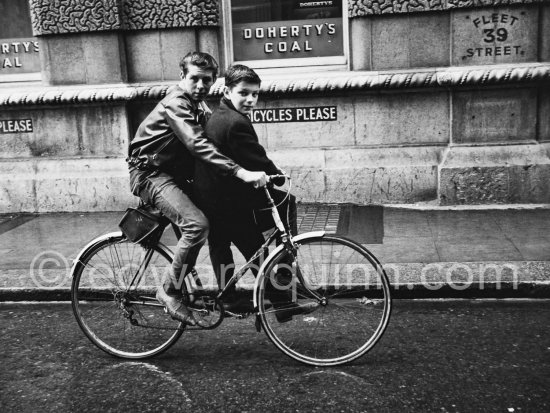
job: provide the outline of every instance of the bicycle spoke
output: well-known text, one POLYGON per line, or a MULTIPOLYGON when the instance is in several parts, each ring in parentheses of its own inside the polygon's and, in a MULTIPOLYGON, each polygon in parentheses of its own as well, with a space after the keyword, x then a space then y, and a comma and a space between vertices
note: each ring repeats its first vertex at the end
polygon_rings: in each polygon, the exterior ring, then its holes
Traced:
MULTIPOLYGON (((380 338, 388 321, 390 309, 389 284, 385 275, 363 247, 350 241, 334 236, 311 236, 300 241, 296 260, 294 279, 288 285, 286 294, 289 298, 289 303, 279 303, 276 310, 266 308, 266 286, 270 277, 263 276, 264 285, 259 303, 262 323, 268 336, 281 351, 293 358, 305 363, 321 366, 336 365, 348 362, 369 351, 380 338), (286 317, 285 322, 281 323, 282 315, 286 317)), ((282 251, 266 266, 266 274, 274 274, 279 264, 285 263, 285 255, 282 251)))
POLYGON ((146 358, 165 350, 177 340, 183 331, 179 322, 173 320, 165 314, 161 305, 144 305, 141 296, 146 297, 149 291, 153 292, 160 283, 159 272, 171 267, 171 257, 159 247, 151 250, 149 262, 144 262, 146 250, 141 246, 131 243, 121 236, 111 237, 100 240, 92 246, 88 252, 83 253, 81 262, 77 263, 73 277, 72 298, 73 310, 81 328, 92 342, 105 351, 116 356, 128 358, 146 358), (138 267, 141 275, 134 280, 134 276, 138 267))

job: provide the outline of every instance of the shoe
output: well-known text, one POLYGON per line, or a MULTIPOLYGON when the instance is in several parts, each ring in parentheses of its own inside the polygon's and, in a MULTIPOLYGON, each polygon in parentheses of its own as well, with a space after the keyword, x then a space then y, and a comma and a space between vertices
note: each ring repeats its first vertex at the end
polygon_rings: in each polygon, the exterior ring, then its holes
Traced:
POLYGON ((319 307, 319 303, 313 302, 307 303, 303 305, 299 305, 293 302, 288 303, 276 303, 272 305, 275 309, 275 316, 278 322, 283 323, 291 321, 294 315, 303 315, 311 313, 319 307))
POLYGON ((208 306, 207 305, 203 298, 201 297, 194 299, 189 303, 189 307, 196 309, 204 309, 208 306))
POLYGON ((182 303, 180 299, 174 297, 167 294, 162 286, 157 289, 156 298, 161 304, 165 306, 166 311, 173 319, 181 322, 189 326, 194 326, 198 325, 202 327, 206 326, 202 321, 198 322, 194 317, 191 311, 182 303))
POLYGON ((231 313, 250 313, 254 312, 253 304, 251 300, 245 297, 241 297, 235 299, 228 302, 223 302, 224 311, 231 313))

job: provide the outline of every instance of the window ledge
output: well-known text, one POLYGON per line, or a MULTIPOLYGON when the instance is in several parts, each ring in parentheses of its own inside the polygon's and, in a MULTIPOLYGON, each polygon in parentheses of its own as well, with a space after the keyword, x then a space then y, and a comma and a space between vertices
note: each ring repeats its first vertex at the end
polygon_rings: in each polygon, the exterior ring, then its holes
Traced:
MULTIPOLYGON (((456 67, 362 72, 346 71, 330 71, 315 73, 292 73, 262 74, 262 79, 261 93, 282 95, 289 94, 405 89, 424 88, 447 88, 512 84, 550 83, 550 63, 531 63, 526 64, 456 67)), ((30 85, 4 85, 0 90, 0 107, 43 105, 86 104, 104 102, 121 102, 141 100, 158 100, 165 96, 169 88, 175 85, 175 82, 153 83, 98 85, 70 85, 64 86, 30 85)), ((220 77, 210 91, 211 96, 216 97, 222 94, 224 82, 220 77)))

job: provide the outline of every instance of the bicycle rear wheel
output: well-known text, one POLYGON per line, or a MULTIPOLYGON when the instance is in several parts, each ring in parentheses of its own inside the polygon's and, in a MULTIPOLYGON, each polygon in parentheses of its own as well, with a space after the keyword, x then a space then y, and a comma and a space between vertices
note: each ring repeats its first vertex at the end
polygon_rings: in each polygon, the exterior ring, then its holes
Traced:
POLYGON ((161 285, 164 274, 171 269, 172 258, 168 251, 160 245, 147 249, 129 241, 120 233, 112 233, 96 239, 79 255, 73 267, 72 274, 73 278, 71 295, 73 311, 79 325, 87 337, 98 347, 111 355, 131 359, 141 359, 156 355, 167 349, 176 342, 183 332, 183 325, 166 314, 155 298, 156 288, 161 285), (134 280, 136 273, 140 275, 134 280))
POLYGON ((298 361, 315 366, 332 366, 347 363, 360 357, 372 349, 382 336, 389 320, 391 309, 390 285, 383 268, 371 252, 356 242, 341 237, 327 235, 305 234, 297 238, 296 261, 284 249, 267 261, 257 285, 256 295, 260 318, 265 331, 272 342, 284 353, 298 361))

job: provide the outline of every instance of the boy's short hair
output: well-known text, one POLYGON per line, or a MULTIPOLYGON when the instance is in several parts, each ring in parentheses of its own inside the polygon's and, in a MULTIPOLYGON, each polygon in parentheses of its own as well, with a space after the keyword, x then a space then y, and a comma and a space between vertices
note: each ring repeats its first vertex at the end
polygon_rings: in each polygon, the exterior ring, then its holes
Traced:
POLYGON ((225 86, 229 88, 235 87, 239 83, 244 81, 244 82, 261 85, 261 80, 255 71, 248 67, 244 65, 237 64, 228 68, 225 74, 225 86))
POLYGON ((192 64, 199 67, 204 70, 210 70, 213 72, 213 76, 216 78, 218 74, 218 64, 214 58, 210 54, 196 51, 189 53, 182 58, 179 65, 182 71, 184 76, 186 76, 188 72, 188 65, 192 64))

